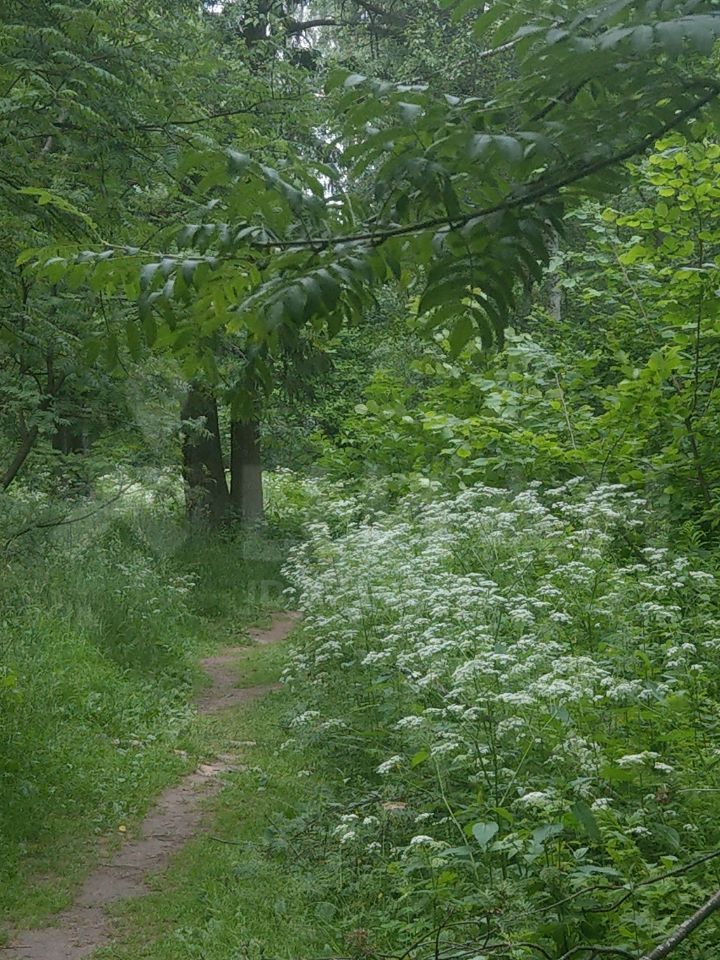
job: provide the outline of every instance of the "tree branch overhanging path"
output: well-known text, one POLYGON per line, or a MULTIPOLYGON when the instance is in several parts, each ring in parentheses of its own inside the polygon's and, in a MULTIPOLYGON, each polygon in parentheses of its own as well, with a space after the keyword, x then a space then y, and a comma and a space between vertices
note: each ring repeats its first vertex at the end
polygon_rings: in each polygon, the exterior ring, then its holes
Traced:
MULTIPOLYGON (((511 194, 494 204, 466 211, 455 217, 435 216, 413 222, 331 236, 322 235, 291 238, 276 237, 271 240, 260 240, 249 237, 242 243, 249 249, 267 252, 286 250, 306 250, 311 253, 319 253, 339 247, 362 245, 376 248, 393 239, 414 236, 432 230, 451 232, 497 213, 529 206, 541 200, 557 196, 565 188, 575 185, 596 174, 639 156, 655 142, 700 114, 704 108, 720 96, 720 84, 707 82, 708 91, 672 118, 614 154, 570 169, 561 175, 547 180, 539 179, 520 192, 511 194)), ((134 248, 132 257, 142 254, 168 260, 180 260, 186 258, 173 253, 134 248)), ((208 257, 198 253, 197 259, 207 259, 213 262, 238 258, 221 254, 208 257)), ((108 245, 107 249, 121 253, 127 248, 117 245, 108 245)), ((203 118, 184 122, 190 123, 202 122, 203 118)))
MULTIPOLYGON (((567 190, 580 196, 593 189, 593 182, 696 118, 719 97, 720 85, 707 74, 688 77, 675 62, 684 46, 705 47, 696 27, 715 37, 720 30, 720 18, 713 11, 692 24, 660 14, 656 27, 642 21, 649 13, 618 4, 630 25, 619 29, 601 8, 575 19, 539 14, 537 20, 475 51, 479 63, 503 53, 515 55, 518 74, 502 88, 501 99, 434 97, 431 86, 411 87, 346 74, 339 108, 331 96, 325 100, 326 129, 342 130, 348 156, 344 173, 325 173, 337 196, 324 194, 311 160, 299 155, 275 168, 229 148, 208 161, 216 167, 204 178, 200 170, 182 186, 201 203, 200 221, 175 234, 167 230, 169 250, 150 251, 143 246, 108 243, 102 253, 83 252, 77 262, 92 265, 95 258, 129 261, 121 282, 129 286, 139 281, 140 315, 172 313, 174 300, 203 302, 203 296, 230 297, 228 331, 233 334, 247 321, 258 341, 271 339, 277 327, 288 333, 312 322, 342 325, 372 295, 371 289, 408 265, 421 266, 428 275, 420 313, 437 305, 461 307, 460 296, 479 287, 484 300, 471 324, 483 331, 491 321, 499 339, 518 286, 536 276, 549 255, 543 235, 558 225, 567 190), (625 80, 626 47, 618 42, 640 31, 651 38, 640 45, 651 72, 631 68, 625 80), (512 84, 527 92, 527 117, 513 119, 512 84), (233 287, 232 268, 212 279, 217 266, 241 264, 239 289, 233 287), (466 271, 451 293, 441 271, 466 271), (376 178, 376 201, 353 177, 376 178), (668 72, 658 70, 659 57, 666 56, 679 85, 668 84, 668 72), (489 219, 511 213, 495 236, 489 219), (217 210, 219 222, 205 222, 203 211, 217 210), (386 255, 374 255, 394 241, 402 241, 386 255), (490 145, 490 163, 477 163, 490 145), (624 124, 616 118, 633 115, 640 119, 624 124), (458 154, 443 153, 448 140, 458 154), (303 263, 294 254, 309 254, 303 263)), ((265 40, 282 44, 299 33, 315 33, 345 25, 332 9, 292 20, 271 3, 262 2, 260 24, 250 24, 249 49, 265 40)), ((191 128, 265 107, 259 101, 146 125, 148 130, 191 128)), ((352 9, 405 26, 405 10, 358 1, 352 9)), ((476 15, 470 4, 445 4, 440 20, 476 15)), ((330 95, 339 88, 331 75, 325 91, 330 95)))
POLYGON ((710 90, 686 108, 677 112, 676 116, 652 130, 614 155, 578 167, 548 182, 540 180, 518 195, 511 195, 493 205, 464 212, 457 217, 433 217, 407 224, 331 237, 314 237, 262 242, 250 241, 248 245, 261 250, 282 249, 306 249, 317 252, 336 246, 368 242, 372 246, 379 246, 391 239, 419 234, 432 229, 455 230, 472 222, 499 212, 529 205, 547 197, 557 195, 560 190, 578 183, 591 176, 640 155, 656 141, 698 115, 703 108, 720 96, 720 84, 710 84, 710 90))

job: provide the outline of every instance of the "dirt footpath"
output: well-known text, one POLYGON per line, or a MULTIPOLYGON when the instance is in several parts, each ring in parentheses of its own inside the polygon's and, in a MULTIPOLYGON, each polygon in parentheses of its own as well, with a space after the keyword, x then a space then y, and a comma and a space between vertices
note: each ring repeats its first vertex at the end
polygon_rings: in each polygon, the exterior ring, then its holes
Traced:
MULTIPOLYGON (((205 802, 220 791, 222 784, 221 775, 233 769, 240 761, 240 755, 224 754, 212 763, 204 764, 177 784, 166 789, 142 822, 136 838, 128 840, 108 861, 98 866, 86 879, 73 904, 54 918, 51 926, 17 933, 8 947, 0 950, 0 960, 75 960, 88 956, 111 940, 112 922, 105 909, 117 901, 144 895, 148 892, 146 877, 166 869, 172 855, 180 849, 201 829, 205 802)), ((238 659, 250 648, 238 645, 202 661, 202 665, 212 682, 198 700, 199 713, 208 714, 243 705, 264 695, 277 685, 262 685, 243 688, 238 687, 238 659)), ((262 645, 280 642, 286 638, 297 621, 296 614, 276 614, 270 628, 250 630, 252 641, 262 645)))

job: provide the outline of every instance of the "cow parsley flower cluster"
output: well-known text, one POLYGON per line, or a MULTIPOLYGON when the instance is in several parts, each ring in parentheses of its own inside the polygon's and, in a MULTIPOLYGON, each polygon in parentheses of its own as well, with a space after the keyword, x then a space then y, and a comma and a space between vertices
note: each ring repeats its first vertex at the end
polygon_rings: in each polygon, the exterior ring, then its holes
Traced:
MULTIPOLYGON (((551 844, 557 889, 574 889, 583 876, 675 855, 681 844, 713 845, 713 824, 696 824, 697 833, 687 833, 689 790, 717 789, 701 724, 720 688, 720 629, 716 583, 712 573, 662 547, 644 545, 648 513, 644 501, 620 485, 592 488, 573 480, 550 490, 536 484, 517 494, 478 485, 452 496, 409 496, 392 511, 366 510, 348 497, 327 501, 289 562, 287 573, 305 616, 301 639, 283 678, 303 705, 291 725, 294 737, 315 736, 350 776, 359 768, 386 801, 380 820, 394 817, 391 809, 410 809, 409 825, 392 823, 394 860, 405 871, 430 869, 421 852, 442 850, 462 904, 476 895, 479 871, 490 881, 499 871, 523 883, 546 866, 551 844), (412 834, 412 824, 427 821, 428 834, 412 834)), ((340 820, 337 834, 346 845, 358 828, 340 820)), ((362 828, 366 843, 380 843, 371 826, 362 828)))

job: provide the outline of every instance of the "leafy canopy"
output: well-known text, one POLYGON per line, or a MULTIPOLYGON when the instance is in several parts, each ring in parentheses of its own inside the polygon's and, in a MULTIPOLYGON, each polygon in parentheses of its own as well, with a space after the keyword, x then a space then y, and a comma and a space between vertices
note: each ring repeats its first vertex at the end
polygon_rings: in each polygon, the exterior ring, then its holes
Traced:
MULTIPOLYGON (((331 164, 301 155, 273 167, 243 150, 194 150, 182 170, 193 175, 196 199, 203 201, 192 224, 159 234, 159 246, 111 245, 74 255, 66 248, 45 259, 45 272, 88 271, 97 285, 139 300, 143 339, 151 346, 160 327, 174 331, 171 342, 185 348, 217 330, 241 332, 247 347, 265 343, 272 351, 295 340, 307 324, 330 335, 359 315, 376 285, 393 278, 405 282, 420 269, 424 281, 419 308, 430 328, 452 320, 456 350, 473 337, 499 338, 521 287, 538 279, 564 215, 580 198, 617 188, 624 174, 623 164, 675 128, 691 125, 698 134, 714 120, 720 86, 708 68, 720 18, 714 2, 623 1, 596 6, 547 3, 532 20, 500 1, 475 19, 473 28, 489 45, 477 56, 512 55, 514 68, 489 99, 457 95, 425 85, 396 84, 335 70, 325 88, 332 113, 325 136, 331 164)), ((475 14, 483 4, 452 4, 455 18, 475 14)), ((266 364, 265 350, 255 350, 257 365, 266 364)))

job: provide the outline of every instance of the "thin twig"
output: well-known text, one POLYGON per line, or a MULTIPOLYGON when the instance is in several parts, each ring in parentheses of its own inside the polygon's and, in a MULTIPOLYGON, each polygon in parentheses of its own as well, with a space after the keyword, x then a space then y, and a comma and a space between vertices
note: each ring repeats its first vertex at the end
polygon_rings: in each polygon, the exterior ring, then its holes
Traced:
POLYGON ((720 908, 720 890, 718 890, 698 911, 685 921, 661 944, 649 953, 643 956, 640 960, 662 960, 669 955, 709 917, 720 908))
POLYGON ((68 514, 60 518, 33 523, 21 528, 8 538, 3 545, 3 550, 5 550, 16 540, 27 533, 37 529, 48 529, 73 524, 89 518, 111 505, 121 498, 133 484, 128 484, 122 488, 111 498, 98 505, 91 510, 78 516, 72 516, 68 514))
MULTIPOLYGON (((599 913, 604 912, 610 912, 620 906, 634 894, 636 888, 653 884, 669 878, 679 876, 687 872, 694 867, 703 864, 720 856, 720 851, 713 851, 685 865, 673 869, 657 876, 643 880, 633 884, 631 888, 622 896, 616 900, 611 905, 604 907, 597 907, 589 908, 589 912, 599 913)), ((620 889, 619 887, 604 889, 620 889)))
POLYGON ((612 955, 629 958, 629 960, 635 960, 634 954, 624 948, 614 947, 608 947, 600 945, 580 945, 572 948, 560 957, 560 960, 569 960, 569 958, 576 956, 581 953, 589 953, 592 958, 601 955, 612 955))
MULTIPOLYGON (((553 902, 545 906, 526 911, 518 916, 522 918, 541 912, 545 913, 558 908, 584 895, 595 893, 606 893, 627 888, 628 884, 621 884, 607 885, 595 884, 578 890, 559 900, 553 902)), ((666 879, 684 874, 694 868, 720 856, 720 850, 715 850, 673 869, 637 882, 633 884, 633 890, 637 887, 651 885, 666 879)))

